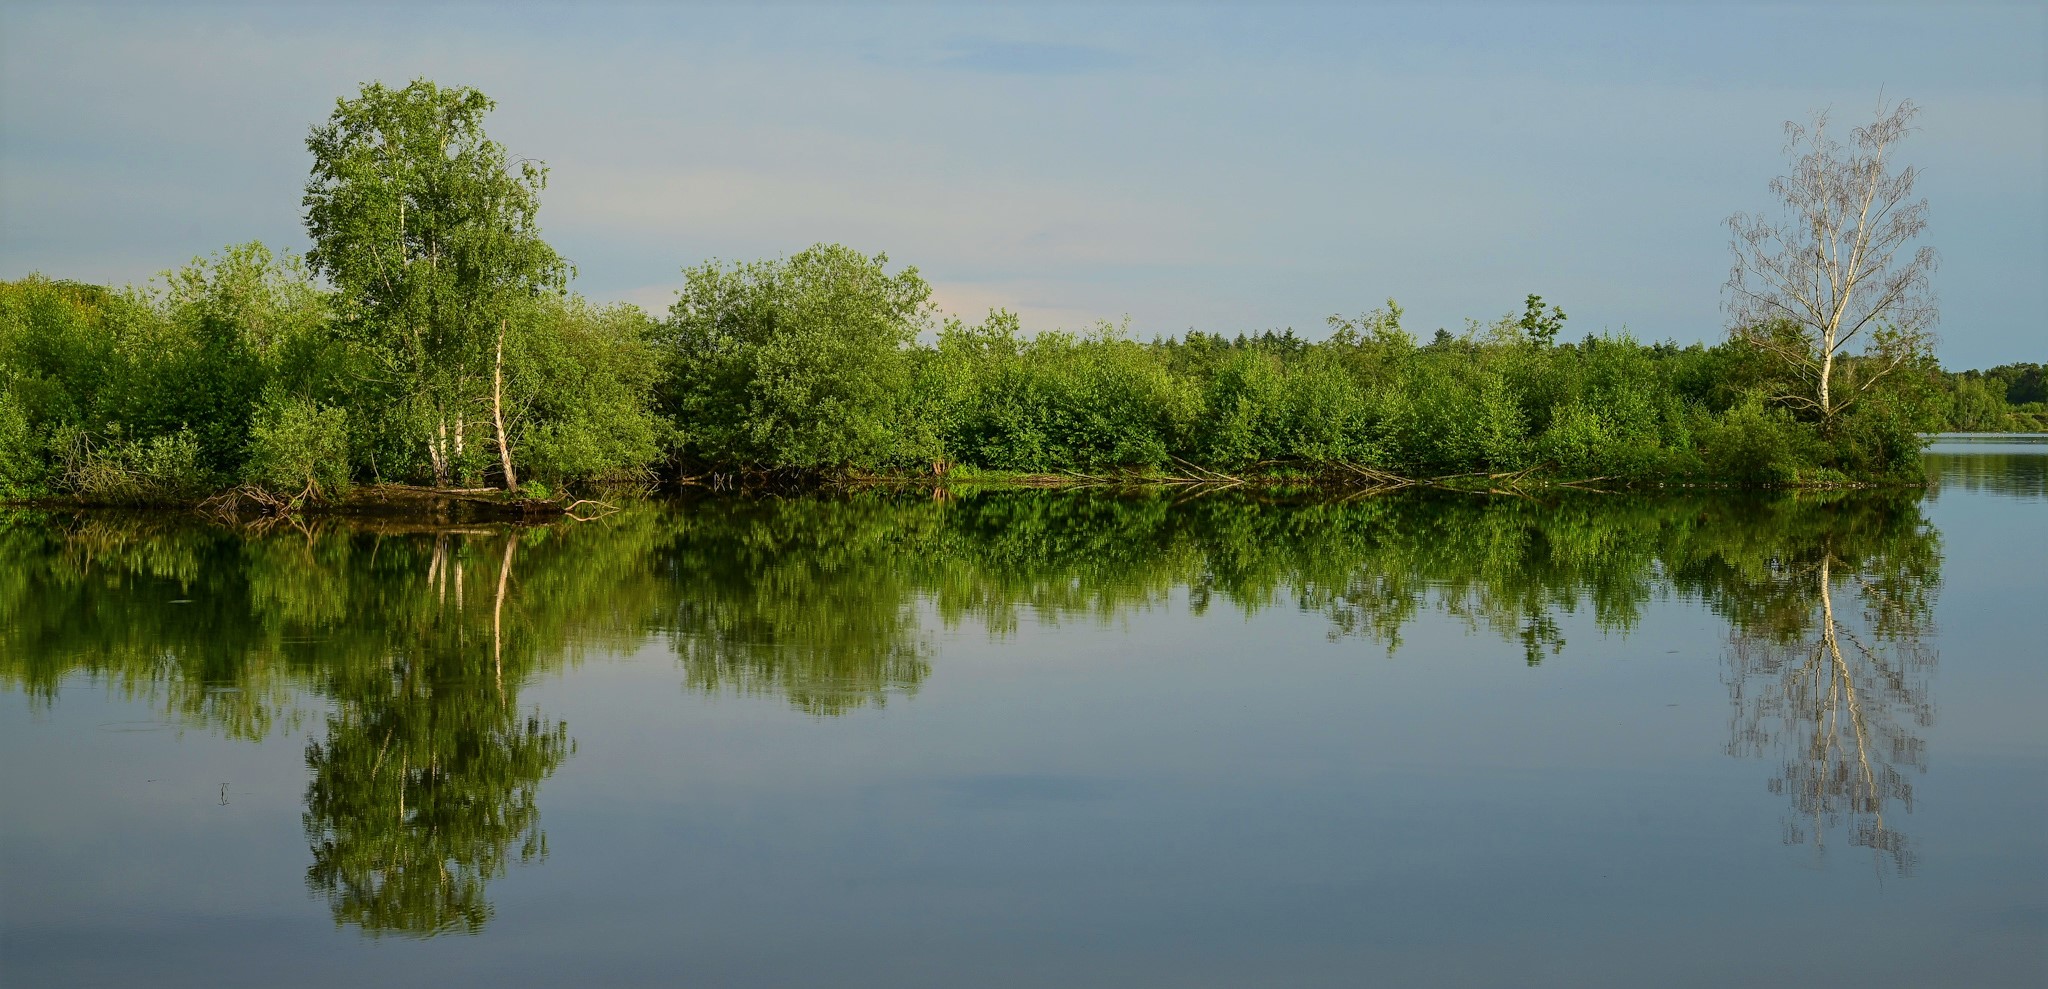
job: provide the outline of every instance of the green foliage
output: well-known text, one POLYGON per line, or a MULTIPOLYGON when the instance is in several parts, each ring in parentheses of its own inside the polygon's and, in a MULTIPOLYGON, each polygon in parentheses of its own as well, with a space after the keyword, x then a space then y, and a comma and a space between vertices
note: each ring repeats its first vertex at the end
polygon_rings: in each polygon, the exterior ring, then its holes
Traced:
POLYGON ((506 343, 506 393, 508 428, 522 477, 544 482, 643 480, 668 443, 669 427, 654 409, 654 395, 662 371, 654 343, 655 325, 637 308, 624 305, 598 309, 576 297, 542 296, 519 309, 506 343))
POLYGON ((1549 426, 1544 432, 1538 444, 1539 455, 1558 463, 1567 475, 1588 476, 1599 469, 1615 444, 1615 438, 1606 420, 1583 402, 1573 401, 1553 409, 1549 426))
POLYGON ((117 336, 115 378, 120 401, 103 406, 104 421, 117 422, 132 435, 157 435, 189 428, 201 444, 201 462, 209 474, 232 478, 246 456, 254 409, 275 369, 327 331, 327 300, 297 257, 278 258, 258 242, 233 247, 165 275, 145 293, 131 293, 130 318, 117 336))
POLYGON ((1717 420, 1705 423, 1699 431, 1700 453, 1711 474, 1736 483, 1783 485, 1796 481, 1800 467, 1811 455, 1802 446, 1811 446, 1812 440, 1804 436, 1788 411, 1767 406, 1759 395, 1753 395, 1717 420))
POLYGON ((333 283, 344 303, 350 335, 366 344, 411 403, 400 420, 413 443, 424 448, 435 480, 445 482, 478 465, 458 463, 463 453, 481 447, 466 431, 487 418, 470 411, 485 397, 500 338, 516 307, 546 290, 563 289, 568 266, 540 237, 537 218, 545 168, 522 158, 515 166, 503 147, 485 137, 482 119, 496 104, 471 87, 442 88, 422 78, 399 90, 367 83, 356 98, 338 100, 333 114, 306 139, 314 160, 304 199, 310 263, 333 283))
MULTIPOLYGON (((575 296, 529 295, 505 304, 502 385, 509 456, 523 476, 550 485, 643 478, 666 455, 694 470, 1081 472, 1214 470, 1343 475, 1358 466, 1418 477, 1477 472, 1641 482, 1776 484, 1919 480, 1916 433, 1956 420, 1959 394, 1976 421, 2026 422, 1996 399, 1990 377, 1945 377, 1928 362, 1876 379, 1849 358, 1838 373, 1845 388, 1870 381, 1831 421, 1765 412, 1782 372, 1745 343, 1685 347, 1600 337, 1535 348, 1513 318, 1422 348, 1401 327, 1398 305, 1334 324, 1332 338, 1316 343, 1285 333, 1138 342, 1108 323, 1089 333, 1027 332, 1014 314, 995 310, 978 326, 949 320, 929 345, 916 340, 930 315, 929 290, 913 269, 891 275, 883 258, 823 245, 779 261, 698 267, 666 320, 656 323, 631 307, 597 308, 575 296)), ((362 339, 296 263, 250 244, 186 268, 153 293, 105 293, 32 278, 0 289, 0 339, 16 490, 63 489, 83 474, 57 467, 60 429, 108 449, 185 431, 198 443, 198 477, 307 476, 278 465, 311 462, 280 447, 282 412, 257 406, 274 389, 332 414, 346 436, 320 453, 322 490, 369 478, 434 476, 477 479, 499 466, 485 395, 452 406, 407 386, 379 344, 362 339)))
POLYGON ((350 482, 347 416, 343 409, 318 405, 310 400, 275 391, 266 394, 255 415, 244 480, 287 496, 303 491, 322 499, 335 500, 346 494, 350 482))
POLYGON ((368 83, 312 130, 304 220, 314 246, 303 262, 248 243, 196 261, 147 289, 117 291, 39 277, 0 285, 0 491, 134 500, 244 479, 331 492, 364 480, 563 485, 648 478, 659 461, 687 472, 948 473, 1264 472, 1289 477, 1502 475, 1748 484, 1919 480, 1915 431, 2048 427, 2048 389, 2039 364, 1944 376, 1912 331, 1874 324, 1866 351, 1833 355, 1825 413, 1769 414, 1752 399, 1796 408, 1813 386, 1811 327, 1763 321, 1719 347, 1644 345, 1626 336, 1559 343, 1565 311, 1530 293, 1517 313, 1418 345, 1398 303, 1329 322, 1329 338, 1313 342, 1287 330, 1137 342, 1120 326, 1030 332, 1008 311, 935 327, 930 288, 913 267, 890 273, 886 257, 822 243, 782 259, 688 267, 678 299, 659 323, 627 305, 601 309, 567 293, 568 265, 542 240, 536 219, 547 172, 485 137, 492 102, 477 90, 417 80, 399 89, 368 83))
POLYGON ((165 275, 147 289, 112 292, 33 277, 0 288, 0 377, 26 434, 11 447, 41 459, 19 473, 37 487, 67 491, 91 500, 143 503, 158 499, 185 500, 243 473, 258 398, 272 380, 304 379, 327 343, 331 317, 326 298, 295 257, 276 257, 258 243, 231 248, 165 275))
POLYGON ((1956 431, 1973 432, 1990 432, 2003 430, 2009 410, 2005 399, 1981 380, 1964 379, 1956 382, 1952 400, 1952 408, 1947 424, 1956 431))
POLYGON ((0 284, 0 377, 32 431, 46 436, 54 427, 80 424, 98 416, 100 395, 111 385, 115 339, 108 326, 107 310, 123 303, 105 288, 30 276, 22 281, 0 284))
POLYGON ((188 429, 143 439, 122 439, 118 434, 103 442, 75 429, 60 430, 56 440, 62 455, 59 482, 62 488, 88 503, 114 505, 195 502, 215 486, 215 478, 202 466, 200 440, 188 429))
POLYGON ((2040 404, 2048 403, 2048 368, 2039 363, 2013 363, 1992 368, 1983 373, 1987 379, 2003 384, 2005 400, 2011 405, 2040 404))
POLYGON ((1265 460, 1323 462, 1353 459, 1366 412, 1363 396, 1356 384, 1329 359, 1302 360, 1289 367, 1273 354, 1247 349, 1228 358, 1210 381, 1203 397, 1206 413, 1201 422, 1201 461, 1233 470, 1265 460))
POLYGON ((1934 372, 1928 374, 1927 412, 1937 429, 1966 432, 2019 432, 2048 431, 2048 368, 2036 363, 2013 363, 1982 370, 1968 370, 1950 373, 1934 372))
POLYGON ((1827 465, 1852 478, 1917 481, 1922 478, 1921 445, 1917 432, 1922 427, 1909 413, 1894 406, 1875 404, 1855 409, 1833 424, 1831 452, 1827 465))
POLYGON ((32 432, 27 416, 14 399, 10 391, 0 388, 0 499, 25 498, 42 492, 45 472, 42 461, 42 449, 32 432))
POLYGON ((1552 345, 1568 317, 1560 307, 1553 305, 1545 312, 1542 297, 1533 293, 1526 296, 1524 313, 1517 322, 1518 327, 1532 342, 1545 347, 1552 345))
POLYGON ((910 449, 898 427, 910 378, 909 348, 930 319, 930 289, 913 267, 889 275, 886 255, 867 256, 841 246, 820 244, 784 259, 732 265, 713 263, 684 270, 685 284, 659 336, 668 367, 662 393, 665 410, 673 417, 685 457, 704 463, 797 469, 872 468, 927 455, 930 451, 910 449))
POLYGON ((546 169, 523 159, 513 168, 504 148, 483 135, 483 119, 496 104, 469 87, 442 88, 422 78, 399 90, 366 83, 355 100, 341 99, 326 124, 315 128, 306 145, 315 159, 305 196, 307 231, 315 246, 307 258, 353 305, 366 330, 386 340, 419 371, 447 373, 436 363, 463 358, 495 320, 505 299, 559 284, 566 271, 561 259, 539 239, 536 218, 546 169))
POLYGON ((927 368, 936 368, 925 381, 944 382, 942 395, 928 397, 925 403, 938 409, 940 441, 947 459, 999 470, 1037 471, 1161 465, 1176 448, 1200 406, 1191 384, 1171 374, 1156 349, 1131 341, 1120 328, 1105 323, 1084 337, 1057 331, 1025 338, 1014 315, 997 310, 978 328, 951 324, 941 333, 937 352, 926 357, 927 368))

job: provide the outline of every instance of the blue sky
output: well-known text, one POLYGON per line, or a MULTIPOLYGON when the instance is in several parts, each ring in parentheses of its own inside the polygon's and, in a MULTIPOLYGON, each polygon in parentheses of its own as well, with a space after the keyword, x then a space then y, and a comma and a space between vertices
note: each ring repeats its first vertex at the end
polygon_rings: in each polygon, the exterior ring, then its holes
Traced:
POLYGON ((1029 329, 1125 318, 1137 334, 1293 328, 1321 334, 1325 317, 1399 299, 1420 333, 1503 315, 1535 291, 1569 311, 1568 335, 1604 331, 1688 342, 1722 335, 1728 213, 1769 207, 1768 181, 1783 169, 1781 122, 1829 106, 1844 124, 1866 119, 1881 93, 1925 108, 1903 158, 1924 168, 1943 309, 1940 354, 1953 367, 2048 358, 2048 10, 2041 5, 1778 4, 1098 5, 397 5, 8 3, 0 7, 0 278, 43 273, 121 284, 249 238, 299 251, 305 132, 365 80, 474 84, 498 100, 491 136, 552 168, 542 216, 549 239, 577 264, 583 294, 665 308, 685 264, 771 256, 834 240, 920 267, 945 308, 972 317, 998 304, 1021 312, 1029 329))

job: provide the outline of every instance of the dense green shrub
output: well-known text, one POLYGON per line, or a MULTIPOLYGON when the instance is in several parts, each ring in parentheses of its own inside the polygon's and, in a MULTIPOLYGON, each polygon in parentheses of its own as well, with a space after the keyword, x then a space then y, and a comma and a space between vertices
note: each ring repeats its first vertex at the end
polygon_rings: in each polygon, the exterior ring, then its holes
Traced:
POLYGON ((1549 425, 1537 443, 1538 454, 1545 459, 1556 462, 1565 474, 1573 476, 1590 476, 1602 470, 1618 444, 1617 439, 1607 421, 1583 401, 1570 401, 1559 405, 1552 413, 1549 425))
POLYGON ((2048 430, 2048 366, 2036 363, 2013 363, 1982 370, 1944 372, 1929 367, 1924 375, 1927 423, 1915 423, 1923 428, 1970 432, 2019 432, 2048 430))
POLYGON ((1173 375, 1155 350, 1128 339, 1119 328, 1104 324, 1086 337, 1055 331, 1023 339, 1014 316, 997 311, 980 327, 949 326, 941 335, 934 366, 928 365, 918 376, 942 424, 938 437, 944 458, 999 470, 1038 471, 1160 466, 1166 462, 1193 421, 1201 403, 1191 384, 1173 375))
POLYGON ((447 479, 473 485, 503 480, 497 422, 519 477, 548 491, 587 481, 650 479, 658 463, 686 471, 943 472, 955 466, 998 472, 1228 471, 1353 476, 1363 467, 1415 477, 1531 471, 1539 477, 1756 484, 1919 479, 1919 433, 1946 425, 1988 430, 2048 423, 2048 405, 2014 403, 2040 383, 2037 364, 1950 376, 1925 359, 1880 379, 1866 357, 1843 358, 1857 398, 1829 421, 1795 410, 1799 381, 1748 343, 1644 345, 1625 335, 1558 342, 1562 314, 1539 306, 1417 346, 1396 304, 1332 324, 1329 338, 1312 342, 1289 332, 1134 341, 1122 327, 1028 333, 1014 314, 996 310, 977 326, 949 319, 930 342, 930 289, 912 268, 890 273, 885 257, 822 244, 777 261, 692 267, 676 303, 659 322, 629 306, 597 308, 570 294, 537 293, 508 302, 487 349, 462 351, 437 392, 407 388, 409 360, 309 278, 300 262, 248 244, 186 266, 147 291, 116 291, 32 277, 0 289, 0 492, 70 491, 99 500, 135 500, 239 480, 332 493, 355 481, 447 479))
POLYGON ((1701 458, 1712 478, 1734 483, 1765 485, 1788 485, 1796 480, 1802 463, 1812 463, 1812 442, 1785 409, 1766 406, 1760 395, 1752 395, 1722 416, 1705 423, 1697 432, 1701 458))
POLYGON ((1851 479, 1917 481, 1922 478, 1921 446, 1914 421, 1894 407, 1877 405, 1856 408, 1833 423, 1829 433, 1830 447, 1826 463, 1851 479))
POLYGON ((319 499, 338 499, 347 493, 350 480, 347 416, 344 409, 321 406, 305 398, 274 391, 266 393, 255 414, 244 480, 287 496, 305 492, 319 499))
POLYGON ((2002 396, 1994 393, 1993 389, 1982 381, 1965 379, 1956 383, 1952 399, 1952 408, 1946 425, 1955 431, 1978 432, 1998 431, 2004 428, 2008 407, 2002 396))
POLYGON ((87 502, 103 504, 147 504, 196 500, 218 485, 218 479, 202 467, 200 441, 189 429, 142 439, 114 439, 96 442, 80 430, 69 429, 60 432, 58 439, 64 457, 59 483, 61 488, 87 502))
POLYGON ((20 476, 49 475, 49 439, 56 430, 92 422, 105 423, 100 398, 114 382, 114 338, 105 324, 104 309, 120 303, 106 289, 32 276, 17 282, 0 284, 0 385, 20 420, 23 436, 15 441, 15 456, 32 455, 43 457, 36 469, 15 468, 20 476))
POLYGON ((659 336, 669 368, 662 389, 665 409, 673 418, 686 456, 697 461, 777 468, 877 467, 925 453, 903 449, 897 425, 909 383, 907 349, 931 320, 930 289, 913 268, 889 275, 886 255, 867 256, 839 245, 818 245, 784 259, 733 265, 714 263, 684 270, 685 284, 659 336))
POLYGON ((656 326, 632 305, 595 309, 579 298, 539 298, 524 312, 508 345, 509 432, 523 478, 551 484, 591 480, 616 481, 644 479, 668 443, 669 428, 654 409, 654 393, 661 375, 659 356, 652 341, 656 326))
POLYGON ((42 493, 45 470, 43 466, 41 444, 36 441, 25 413, 14 400, 10 391, 0 386, 0 499, 24 498, 42 493))

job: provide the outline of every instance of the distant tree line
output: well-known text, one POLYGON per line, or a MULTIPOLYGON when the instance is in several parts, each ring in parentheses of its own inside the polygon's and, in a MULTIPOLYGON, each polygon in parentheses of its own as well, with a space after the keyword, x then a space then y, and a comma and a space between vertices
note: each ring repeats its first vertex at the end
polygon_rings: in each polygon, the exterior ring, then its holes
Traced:
POLYGON ((2048 367, 2035 363, 2012 363, 1982 370, 1969 370, 1945 373, 1939 385, 1939 401, 1945 430, 1965 432, 2048 432, 2048 367))
MULTIPOLYGON (((1481 473, 1636 483, 1693 482, 1757 485, 1919 480, 1917 431, 2038 427, 2042 378, 2034 364, 1947 376, 1933 360, 1920 326, 1883 324, 1885 300, 1853 295, 1809 318, 1779 304, 1716 346, 1645 344, 1626 336, 1564 339, 1565 311, 1531 294, 1521 312, 1417 341, 1395 303, 1354 318, 1332 317, 1324 340, 1283 333, 1134 340, 1120 327, 1030 332, 1002 309, 974 323, 938 313, 918 271, 840 245, 818 245, 778 259, 688 267, 675 304, 659 319, 629 305, 596 306, 567 290, 573 271, 541 238, 535 219, 547 172, 485 138, 481 121, 493 104, 476 91, 417 81, 400 90, 368 84, 308 137, 314 161, 303 205, 313 248, 303 259, 238 245, 142 287, 117 290, 33 276, 0 286, 0 498, 68 495, 95 502, 172 503, 238 484, 323 500, 376 480, 512 489, 543 497, 565 484, 762 472, 811 477, 856 474, 1150 473, 1336 477, 1368 470, 1410 477, 1481 473), (1859 353, 1841 348, 1867 325, 1872 343, 1859 353)), ((1738 298, 1776 302, 1753 278, 1738 298)))

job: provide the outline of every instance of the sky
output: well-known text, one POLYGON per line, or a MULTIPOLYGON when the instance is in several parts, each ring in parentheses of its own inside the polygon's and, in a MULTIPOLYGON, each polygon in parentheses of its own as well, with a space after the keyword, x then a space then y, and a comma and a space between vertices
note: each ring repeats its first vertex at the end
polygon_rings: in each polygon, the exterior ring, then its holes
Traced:
POLYGON ((1770 180, 1785 170, 1782 123, 1827 107, 1842 125, 1867 121, 1881 99, 1912 98, 1923 110, 1900 158, 1921 168, 1943 316, 1937 353, 1951 368, 2048 359, 2048 13, 2040 3, 1955 4, 1679 3, 1347 5, 929 4, 879 5, 56 4, 0 0, 0 279, 32 273, 122 285, 248 239, 301 252, 307 132, 366 81, 471 84, 498 101, 486 129, 514 155, 548 163, 543 232, 576 265, 581 294, 665 310, 687 265, 780 256, 833 241, 919 268, 942 308, 973 321, 996 305, 1019 312, 1028 330, 1127 320, 1133 335, 1291 329, 1318 337, 1331 314, 1357 314, 1397 298, 1419 336, 1516 311, 1532 291, 1567 310, 1566 337, 1603 332, 1687 343, 1724 337, 1730 213, 1771 209, 1770 180))

